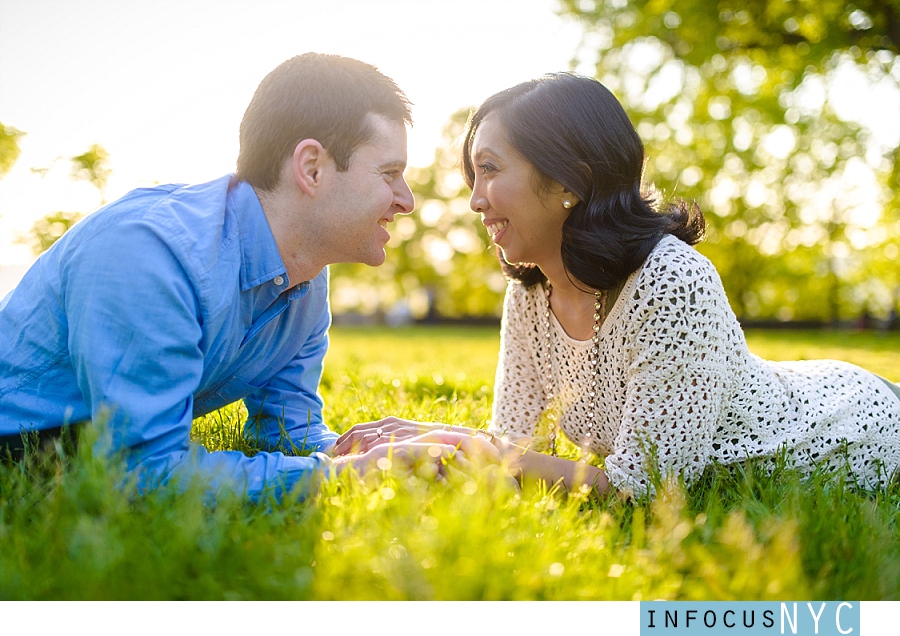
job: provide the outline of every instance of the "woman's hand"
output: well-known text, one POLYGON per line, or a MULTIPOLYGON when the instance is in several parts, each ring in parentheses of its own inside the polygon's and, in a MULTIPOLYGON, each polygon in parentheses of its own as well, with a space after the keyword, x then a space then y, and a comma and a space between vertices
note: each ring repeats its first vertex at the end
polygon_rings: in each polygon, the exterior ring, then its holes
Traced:
POLYGON ((415 472, 420 476, 432 478, 448 478, 459 472, 473 479, 484 474, 489 481, 505 481, 509 487, 518 488, 518 483, 511 473, 518 471, 512 467, 525 450, 507 443, 483 431, 462 427, 441 427, 437 425, 424 433, 401 442, 391 441, 381 441, 385 434, 364 453, 339 455, 332 461, 338 473, 352 465, 361 474, 369 473, 376 469, 415 472))
POLYGON ((521 472, 517 464, 525 450, 482 430, 477 430, 464 427, 453 427, 454 430, 436 429, 414 438, 411 443, 437 443, 443 445, 451 445, 462 453, 465 461, 460 465, 454 458, 452 465, 448 467, 448 473, 455 468, 473 478, 477 477, 476 472, 490 483, 506 483, 506 487, 518 490, 519 483, 515 476, 521 472))
POLYGON ((436 441, 427 442, 406 442, 381 444, 362 454, 344 455, 333 459, 332 464, 338 474, 351 466, 362 476, 378 470, 385 471, 416 472, 425 477, 447 476, 450 469, 454 468, 467 472, 472 469, 471 463, 465 458, 464 452, 454 445, 440 443, 436 441))
POLYGON ((490 464, 501 464, 505 457, 503 453, 495 442, 503 443, 492 436, 479 434, 477 430, 466 428, 464 433, 453 430, 435 429, 414 438, 410 441, 417 443, 435 443, 452 446, 461 450, 471 462, 482 462, 490 464))
POLYGON ((377 421, 357 424, 340 436, 332 450, 332 455, 337 457, 349 454, 363 454, 380 445, 406 441, 432 431, 437 430, 471 433, 473 429, 436 423, 412 421, 391 416, 377 421))

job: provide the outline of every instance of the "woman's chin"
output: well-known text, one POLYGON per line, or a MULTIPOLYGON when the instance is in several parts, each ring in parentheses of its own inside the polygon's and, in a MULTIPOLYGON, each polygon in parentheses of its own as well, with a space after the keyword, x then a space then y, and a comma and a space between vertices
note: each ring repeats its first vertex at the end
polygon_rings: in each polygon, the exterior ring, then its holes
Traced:
POLYGON ((533 266, 533 262, 529 259, 520 254, 515 252, 515 250, 510 250, 500 246, 501 251, 504 259, 508 264, 516 266, 533 266))

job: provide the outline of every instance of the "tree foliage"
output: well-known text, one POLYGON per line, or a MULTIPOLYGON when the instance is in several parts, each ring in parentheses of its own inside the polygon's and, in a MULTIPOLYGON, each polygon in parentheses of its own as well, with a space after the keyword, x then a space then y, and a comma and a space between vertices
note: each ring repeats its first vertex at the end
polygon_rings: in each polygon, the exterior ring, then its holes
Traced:
POLYGON ((865 0, 849 3, 832 0, 597 0, 562 0, 561 12, 580 21, 585 31, 577 62, 594 66, 597 77, 618 95, 630 114, 648 150, 647 176, 664 196, 697 199, 710 221, 710 239, 700 248, 716 263, 736 312, 742 318, 776 317, 838 320, 868 307, 885 314, 893 304, 892 291, 899 288, 900 181, 896 140, 885 140, 842 113, 839 91, 850 79, 871 93, 872 86, 896 90, 900 83, 900 0, 865 0))
MULTIPOLYGON (((18 242, 30 245, 35 255, 39 255, 48 249, 79 220, 84 217, 83 213, 75 211, 56 211, 41 218, 33 225, 29 235, 19 237, 18 242)), ((96 187, 99 193, 101 206, 106 203, 105 190, 111 171, 109 163, 109 154, 100 144, 93 144, 86 152, 69 158, 71 165, 71 179, 85 181, 96 187)), ((34 170, 40 174, 45 174, 47 170, 34 170)))
POLYGON ((58 211, 47 215, 35 222, 28 236, 20 237, 19 242, 29 245, 35 255, 39 255, 49 249, 54 243, 78 221, 85 216, 79 212, 72 212, 58 211))
POLYGON ((18 144, 19 139, 26 134, 25 133, 11 126, 6 126, 0 121, 0 178, 2 178, 12 167, 20 156, 20 148, 18 144))
POLYGON ((71 158, 72 168, 71 175, 73 179, 87 181, 101 193, 101 205, 106 203, 105 191, 111 171, 109 163, 109 154, 100 144, 94 144, 84 153, 71 158))

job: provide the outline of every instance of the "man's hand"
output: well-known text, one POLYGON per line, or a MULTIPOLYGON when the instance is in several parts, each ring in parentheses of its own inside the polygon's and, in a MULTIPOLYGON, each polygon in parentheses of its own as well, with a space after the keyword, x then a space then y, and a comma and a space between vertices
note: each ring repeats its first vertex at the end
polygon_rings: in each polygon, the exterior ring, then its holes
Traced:
POLYGON ((466 427, 452 426, 438 423, 420 422, 402 419, 391 416, 377 421, 358 424, 354 426, 342 435, 335 444, 332 451, 332 456, 337 457, 349 454, 364 454, 375 447, 386 444, 407 441, 431 431, 439 430, 470 434, 474 430, 466 427))

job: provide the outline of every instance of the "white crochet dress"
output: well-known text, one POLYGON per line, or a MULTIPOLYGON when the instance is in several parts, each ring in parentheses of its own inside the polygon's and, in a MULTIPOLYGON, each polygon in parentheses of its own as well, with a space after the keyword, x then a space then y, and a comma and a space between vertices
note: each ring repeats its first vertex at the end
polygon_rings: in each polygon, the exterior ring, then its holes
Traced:
POLYGON ((749 353, 742 330, 727 301, 720 278, 711 263, 694 249, 671 235, 657 245, 642 266, 629 277, 600 329, 597 407, 592 431, 588 430, 589 341, 572 340, 551 314, 551 348, 543 322, 546 303, 543 287, 510 282, 505 301, 491 431, 521 443, 540 442, 539 424, 548 408, 545 365, 548 355, 552 356, 552 384, 561 430, 571 441, 603 457, 609 478, 615 488, 641 494, 653 491, 650 475, 656 460, 660 475, 681 474, 689 481, 714 460, 725 465, 751 457, 772 457, 785 448, 796 467, 808 472, 815 465, 838 466, 848 461, 861 485, 881 487, 900 464, 900 401, 877 376, 851 364, 832 360, 773 363, 749 353))

